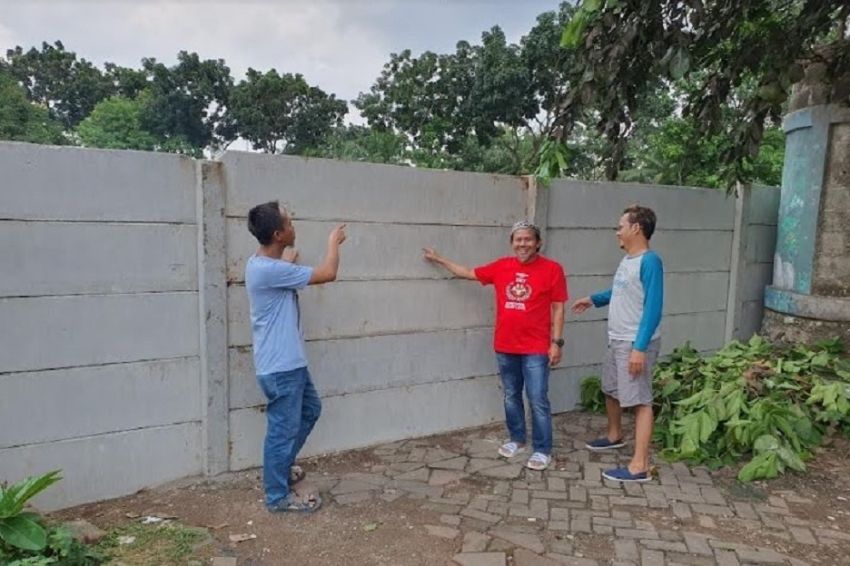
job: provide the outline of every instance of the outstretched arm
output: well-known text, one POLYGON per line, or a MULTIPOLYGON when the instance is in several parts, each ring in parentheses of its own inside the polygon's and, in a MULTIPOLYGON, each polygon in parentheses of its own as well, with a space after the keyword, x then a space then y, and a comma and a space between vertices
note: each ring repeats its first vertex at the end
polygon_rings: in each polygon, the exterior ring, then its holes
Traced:
POLYGON ((454 275, 459 278, 471 280, 477 280, 474 270, 468 267, 452 261, 440 255, 433 248, 423 248, 424 255, 424 259, 441 266, 454 275))

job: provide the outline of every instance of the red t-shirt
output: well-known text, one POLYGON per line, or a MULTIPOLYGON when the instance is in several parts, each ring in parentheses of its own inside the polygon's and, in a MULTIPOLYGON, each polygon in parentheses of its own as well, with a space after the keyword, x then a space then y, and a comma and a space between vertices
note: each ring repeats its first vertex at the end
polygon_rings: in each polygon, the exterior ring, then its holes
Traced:
POLYGON ((568 298, 566 278, 561 264, 540 255, 525 265, 513 256, 501 258, 489 264, 474 268, 475 276, 482 285, 494 284, 497 308, 494 342, 495 351, 502 353, 525 354, 548 354, 551 341, 551 304, 555 302, 565 302, 568 298))

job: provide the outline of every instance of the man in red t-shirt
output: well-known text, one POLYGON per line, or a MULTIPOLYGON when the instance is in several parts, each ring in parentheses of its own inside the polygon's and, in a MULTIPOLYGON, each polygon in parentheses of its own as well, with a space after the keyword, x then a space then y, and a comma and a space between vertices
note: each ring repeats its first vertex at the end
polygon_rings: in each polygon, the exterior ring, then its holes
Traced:
POLYGON ((533 452, 526 465, 532 470, 544 470, 552 461, 552 424, 548 390, 549 369, 560 362, 563 344, 564 304, 568 298, 566 279, 561 265, 539 254, 542 243, 539 229, 529 222, 521 221, 513 225, 510 242, 515 255, 501 258, 489 264, 472 269, 444 258, 431 248, 424 248, 425 259, 440 265, 459 278, 479 281, 483 285, 494 285, 496 304, 494 343, 503 387, 506 419, 510 440, 499 448, 499 455, 509 458, 525 450, 526 434, 523 387, 526 391, 532 413, 532 438, 533 452))

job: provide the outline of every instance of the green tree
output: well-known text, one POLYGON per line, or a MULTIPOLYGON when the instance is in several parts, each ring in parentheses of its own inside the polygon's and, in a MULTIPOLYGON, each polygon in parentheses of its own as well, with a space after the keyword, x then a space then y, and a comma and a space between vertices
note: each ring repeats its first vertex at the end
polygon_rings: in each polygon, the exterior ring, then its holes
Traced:
MULTIPOLYGON (((225 146, 235 139, 235 133, 227 113, 233 82, 229 69, 222 60, 201 60, 198 54, 180 51, 177 65, 169 67, 151 58, 143 59, 142 65, 147 77, 146 95, 140 99, 142 103, 141 119, 143 128, 161 140, 161 148, 167 150, 202 155, 204 149, 217 149, 225 146)), ((131 83, 127 80, 126 89, 138 88, 141 83, 131 83)), ((136 81, 140 80, 138 76, 129 78, 136 81)), ((122 75, 128 79, 127 72, 122 75)))
POLYGON ((393 164, 407 164, 409 159, 404 138, 391 132, 379 130, 357 125, 345 125, 334 128, 319 147, 307 149, 303 155, 353 161, 393 164))
POLYGON ((254 148, 269 153, 303 154, 311 149, 319 147, 330 134, 334 126, 340 126, 348 107, 344 102, 314 86, 310 86, 300 74, 280 74, 274 69, 264 73, 249 68, 246 78, 233 88, 230 112, 235 130, 243 138, 251 142, 254 148))
POLYGON ((26 52, 20 46, 7 50, 5 67, 8 73, 24 87, 29 100, 49 109, 51 116, 63 124, 66 129, 70 130, 86 117, 97 103, 114 92, 114 88, 110 80, 96 67, 84 59, 78 59, 74 52, 67 51, 61 41, 56 41, 53 45, 43 42, 40 51, 33 47, 26 52))
POLYGON ((102 148, 115 149, 152 150, 158 148, 157 140, 154 135, 144 129, 142 125, 142 104, 137 100, 118 96, 114 96, 98 103, 88 117, 81 122, 76 131, 81 142, 86 146, 102 148))
POLYGON ((495 27, 483 33, 480 46, 459 41, 454 53, 440 54, 427 51, 416 57, 408 49, 392 56, 368 93, 362 93, 354 103, 372 128, 405 136, 414 163, 425 166, 521 174, 535 169, 544 141, 552 134, 560 91, 564 89, 561 77, 572 52, 559 46, 561 31, 575 9, 565 1, 558 10, 541 14, 536 24, 518 45, 508 43, 501 28, 495 27))
POLYGON ((568 92, 564 96, 558 118, 557 139, 565 140, 585 109, 591 105, 599 110, 596 128, 607 142, 604 157, 607 178, 615 178, 626 157, 626 142, 633 132, 634 117, 642 102, 656 87, 659 79, 692 78, 696 83, 684 102, 684 116, 693 118, 703 134, 724 134, 732 143, 723 151, 721 175, 729 186, 733 180, 751 181, 756 157, 767 125, 778 122, 791 85, 803 77, 805 70, 801 62, 815 62, 827 76, 838 77, 850 71, 850 50, 845 34, 850 5, 844 0, 758 0, 742 2, 651 0, 585 0, 564 31, 562 44, 577 50, 567 73, 568 92), (741 101, 740 120, 729 121, 723 112, 746 82, 752 82, 754 89, 741 101))
POLYGON ((47 109, 32 103, 28 100, 24 89, 15 80, 0 69, 0 139, 45 144, 66 144, 61 124, 52 119, 47 109))

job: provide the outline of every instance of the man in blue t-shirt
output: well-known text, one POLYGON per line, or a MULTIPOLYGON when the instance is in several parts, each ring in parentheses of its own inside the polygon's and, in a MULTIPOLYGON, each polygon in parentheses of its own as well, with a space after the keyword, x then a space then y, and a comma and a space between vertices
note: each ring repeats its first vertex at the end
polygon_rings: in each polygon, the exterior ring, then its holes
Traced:
POLYGON ((321 403, 308 371, 301 325, 300 311, 297 291, 309 285, 325 283, 336 280, 339 264, 339 248, 345 239, 345 225, 337 226, 329 235, 326 254, 322 263, 315 267, 297 265, 297 251, 292 247, 295 241, 295 230, 290 215, 275 201, 254 206, 248 213, 248 229, 258 240, 260 247, 247 261, 245 279, 249 299, 253 341, 254 364, 258 383, 267 400, 267 425, 263 458, 263 476, 266 504, 270 511, 315 511, 322 503, 318 494, 300 495, 290 487, 306 476, 301 468, 294 465, 296 457, 320 415, 321 403))
POLYGON ((572 311, 579 315, 592 306, 599 307, 609 305, 608 328, 608 349, 603 369, 602 390, 605 395, 608 423, 607 436, 587 443, 587 448, 598 451, 624 447, 621 423, 622 408, 635 407, 635 450, 632 460, 627 466, 604 471, 602 476, 610 480, 628 482, 641 482, 651 480, 649 452, 653 423, 652 370, 660 349, 660 325, 663 302, 663 267, 661 257, 649 248, 649 241, 655 230, 656 216, 650 208, 634 205, 625 210, 618 223, 617 235, 620 246, 626 253, 615 274, 612 288, 578 300, 572 306, 572 311))

